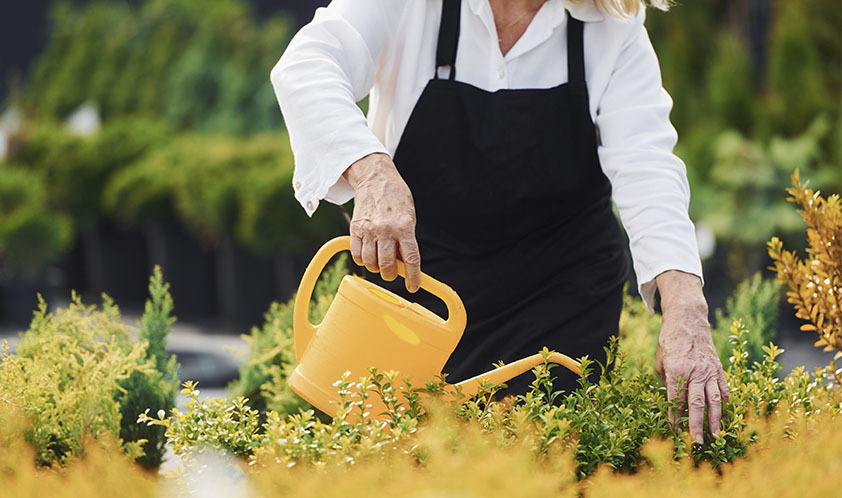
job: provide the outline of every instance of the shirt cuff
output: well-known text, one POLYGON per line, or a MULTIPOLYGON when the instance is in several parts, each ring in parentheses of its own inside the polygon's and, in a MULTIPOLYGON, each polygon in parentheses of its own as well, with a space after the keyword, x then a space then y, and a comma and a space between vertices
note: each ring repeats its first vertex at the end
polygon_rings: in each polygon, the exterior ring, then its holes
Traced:
POLYGON ((295 197, 303 207, 308 216, 312 216, 318 207, 319 203, 323 199, 340 206, 354 197, 354 190, 342 175, 348 167, 361 158, 374 153, 381 153, 388 154, 386 148, 372 135, 369 140, 364 140, 360 147, 356 147, 345 151, 335 150, 318 154, 302 154, 302 156, 315 158, 315 164, 309 164, 297 163, 295 169, 293 177, 293 186, 295 193, 295 197))

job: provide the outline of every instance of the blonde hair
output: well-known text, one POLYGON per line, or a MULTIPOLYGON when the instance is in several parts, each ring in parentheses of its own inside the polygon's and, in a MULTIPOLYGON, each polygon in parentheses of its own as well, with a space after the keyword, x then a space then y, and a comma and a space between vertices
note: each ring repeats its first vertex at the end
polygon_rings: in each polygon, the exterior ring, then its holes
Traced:
POLYGON ((628 18, 637 16, 641 9, 649 5, 660 10, 668 11, 671 1, 669 0, 572 0, 575 2, 588 1, 592 1, 598 5, 602 10, 611 15, 623 18, 628 18))

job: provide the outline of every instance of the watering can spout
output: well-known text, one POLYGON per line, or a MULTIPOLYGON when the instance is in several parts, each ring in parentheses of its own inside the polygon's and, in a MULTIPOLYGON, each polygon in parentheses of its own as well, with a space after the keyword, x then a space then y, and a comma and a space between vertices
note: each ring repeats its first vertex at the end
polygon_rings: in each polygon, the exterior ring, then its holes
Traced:
MULTIPOLYGON (((485 384, 498 385, 506 382, 545 362, 544 357, 540 352, 533 355, 473 377, 452 386, 460 391, 463 395, 469 398, 477 394, 481 386, 485 384)), ((550 352, 547 358, 548 362, 560 364, 578 375, 581 375, 580 363, 563 354, 555 352, 550 352)))

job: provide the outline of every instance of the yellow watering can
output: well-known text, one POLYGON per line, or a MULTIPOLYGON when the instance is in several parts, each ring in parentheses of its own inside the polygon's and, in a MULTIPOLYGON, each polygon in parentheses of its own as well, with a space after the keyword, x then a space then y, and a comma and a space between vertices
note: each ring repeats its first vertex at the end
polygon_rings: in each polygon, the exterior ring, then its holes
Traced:
MULTIPOLYGON (((298 364, 288 380, 290 388, 315 407, 329 415, 336 416, 340 398, 335 384, 347 370, 352 381, 368 375, 370 366, 381 372, 394 370, 411 377, 412 384, 419 387, 438 376, 460 340, 466 325, 466 311, 460 298, 450 287, 422 272, 420 286, 442 300, 447 305, 448 315, 447 321, 416 303, 409 302, 397 295, 360 277, 350 275, 343 277, 333 302, 319 325, 313 325, 309 319, 309 305, 314 287, 323 268, 335 254, 349 249, 349 236, 342 236, 327 242, 316 254, 308 266, 300 283, 294 307, 294 340, 298 364)), ((483 382, 498 386, 544 362, 542 354, 536 354, 456 384, 466 396, 474 396, 483 382)), ((564 366, 577 374, 581 373, 578 362, 560 353, 552 353, 548 360, 564 366)), ((385 407, 374 395, 368 399, 373 406, 370 412, 376 419, 385 407)), ((398 274, 405 278, 405 268, 402 262, 397 261, 398 274)))

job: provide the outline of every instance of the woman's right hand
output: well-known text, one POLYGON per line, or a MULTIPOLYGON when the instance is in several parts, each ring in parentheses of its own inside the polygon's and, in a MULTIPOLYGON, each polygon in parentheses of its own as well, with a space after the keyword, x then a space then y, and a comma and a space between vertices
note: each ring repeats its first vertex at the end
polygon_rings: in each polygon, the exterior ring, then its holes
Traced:
POLYGON ((364 157, 351 165, 343 174, 356 193, 352 220, 350 226, 350 251, 356 264, 365 266, 369 271, 378 272, 385 281, 392 281, 397 277, 396 257, 400 258, 405 264, 406 272, 405 284, 408 291, 416 292, 420 285, 420 254, 415 234, 416 217, 414 203, 411 192, 387 154, 375 153, 364 157))

